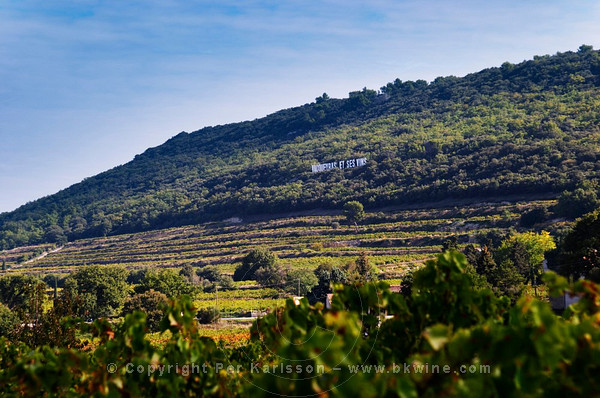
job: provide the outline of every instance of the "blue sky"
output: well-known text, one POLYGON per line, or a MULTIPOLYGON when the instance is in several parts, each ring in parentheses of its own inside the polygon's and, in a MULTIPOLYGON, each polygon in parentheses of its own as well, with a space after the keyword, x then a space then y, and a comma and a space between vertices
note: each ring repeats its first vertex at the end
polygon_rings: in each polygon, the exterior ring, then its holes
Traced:
POLYGON ((57 191, 90 176, 126 162, 149 147, 157 146, 181 131, 195 131, 205 126, 258 118, 278 110, 310 102, 325 91, 332 97, 347 97, 348 92, 366 87, 376 89, 395 79, 412 80, 451 75, 459 76, 507 61, 517 62, 541 55, 577 49, 582 43, 600 48, 600 4, 596 1, 384 1, 235 1, 154 0, 0 0, 0 212, 12 210, 22 204, 57 191))

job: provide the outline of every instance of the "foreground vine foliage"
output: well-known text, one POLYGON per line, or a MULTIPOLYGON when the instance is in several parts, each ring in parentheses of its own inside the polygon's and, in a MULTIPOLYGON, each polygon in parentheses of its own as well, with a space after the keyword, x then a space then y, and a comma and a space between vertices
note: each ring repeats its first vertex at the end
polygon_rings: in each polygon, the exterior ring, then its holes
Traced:
POLYGON ((91 332, 100 342, 93 351, 46 347, 32 348, 0 339, 0 389, 4 395, 47 396, 344 396, 386 397, 451 396, 456 397, 597 396, 600 392, 600 314, 600 287, 584 280, 570 284, 563 278, 551 273, 544 276, 552 294, 563 294, 567 290, 581 298, 562 315, 555 315, 547 302, 523 296, 512 308, 508 299, 495 297, 491 290, 473 290, 463 255, 447 251, 416 273, 410 297, 390 292, 385 283, 336 287, 332 308, 328 310, 320 303, 312 307, 305 299, 297 306, 291 301, 253 324, 249 343, 234 348, 200 336, 194 319, 195 309, 187 297, 171 302, 159 328, 171 336, 164 346, 157 348, 146 338, 145 314, 129 314, 122 324, 114 325, 102 319, 81 328, 83 332, 91 332))

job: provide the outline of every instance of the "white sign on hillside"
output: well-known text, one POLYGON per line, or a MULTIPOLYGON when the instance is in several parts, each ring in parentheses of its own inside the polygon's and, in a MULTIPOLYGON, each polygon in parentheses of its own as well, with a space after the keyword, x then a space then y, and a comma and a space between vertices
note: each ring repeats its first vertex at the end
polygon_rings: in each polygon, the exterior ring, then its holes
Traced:
POLYGON ((322 164, 312 165, 312 172, 315 173, 333 169, 344 169, 360 167, 365 166, 367 162, 367 158, 355 158, 357 159, 352 159, 330 162, 332 163, 326 163, 322 164))

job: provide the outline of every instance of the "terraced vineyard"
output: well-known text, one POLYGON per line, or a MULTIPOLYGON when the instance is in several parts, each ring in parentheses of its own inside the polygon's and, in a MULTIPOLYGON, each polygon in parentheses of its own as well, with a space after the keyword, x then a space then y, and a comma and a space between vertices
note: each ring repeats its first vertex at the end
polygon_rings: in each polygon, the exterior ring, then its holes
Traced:
POLYGON ((440 250, 441 243, 450 236, 457 236, 461 244, 475 241, 478 235, 494 230, 502 232, 517 225, 520 215, 529 208, 552 205, 554 201, 535 201, 526 203, 482 204, 456 208, 422 209, 369 213, 359 226, 347 225, 341 215, 321 215, 292 217, 252 222, 222 222, 70 242, 56 249, 48 245, 14 249, 2 253, 9 270, 26 271, 39 274, 65 273, 81 265, 102 264, 119 264, 131 269, 154 266, 178 268, 188 263, 198 267, 210 264, 217 264, 225 274, 232 274, 244 254, 255 246, 264 246, 277 254, 283 263, 293 268, 314 268, 326 261, 337 264, 345 264, 365 251, 386 279, 399 277, 409 267, 417 266, 440 250), (22 261, 25 255, 29 261, 22 261))
POLYGON ((27 265, 33 262, 34 259, 52 251, 52 250, 56 250, 56 246, 52 244, 44 244, 46 245, 27 246, 16 248, 12 250, 2 252, 2 258, 0 261, 3 261, 8 267, 12 266, 27 265))
MULTIPOLYGON (((348 225, 341 215, 319 215, 278 218, 264 221, 242 222, 238 220, 92 239, 70 242, 60 247, 49 245, 19 248, 2 253, 9 272, 27 272, 43 277, 48 274, 65 274, 82 265, 121 265, 133 270, 148 267, 167 267, 176 269, 188 264, 198 268, 210 264, 217 265, 223 274, 232 274, 244 255, 254 246, 264 246, 276 253, 282 263, 291 268, 313 269, 326 262, 343 266, 357 258, 362 251, 366 252, 370 260, 380 271, 380 278, 389 280, 390 284, 398 284, 406 271, 417 267, 440 251, 442 243, 451 236, 456 236, 460 245, 478 241, 478 237, 491 231, 503 234, 510 228, 518 227, 521 214, 533 208, 553 206, 555 202, 547 200, 534 202, 482 204, 468 206, 369 213, 359 225, 348 225)), ((285 298, 289 296, 276 289, 261 287, 253 281, 234 282, 239 289, 197 294, 193 301, 198 309, 216 307, 224 317, 246 317, 260 314, 284 304, 285 298)))

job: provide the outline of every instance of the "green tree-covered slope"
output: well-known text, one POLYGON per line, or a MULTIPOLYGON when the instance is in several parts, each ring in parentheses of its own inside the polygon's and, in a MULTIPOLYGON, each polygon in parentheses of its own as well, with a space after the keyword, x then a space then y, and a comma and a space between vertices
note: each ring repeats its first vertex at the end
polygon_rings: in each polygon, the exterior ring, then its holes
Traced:
POLYGON ((340 208, 348 200, 360 200, 367 208, 452 198, 478 197, 487 198, 518 193, 556 193, 573 188, 585 180, 597 180, 600 175, 599 153, 600 133, 600 53, 587 46, 581 46, 578 51, 538 57, 516 65, 508 63, 463 77, 440 77, 430 83, 395 80, 377 91, 365 89, 353 92, 345 99, 333 99, 324 94, 313 103, 281 111, 257 120, 205 128, 192 133, 182 132, 160 146, 149 149, 128 163, 87 179, 58 193, 27 204, 12 212, 0 214, 0 245, 7 247, 26 244, 136 231, 230 217, 320 208, 340 208), (343 170, 335 169, 313 174, 310 165, 364 157, 368 160, 366 166, 343 170))

